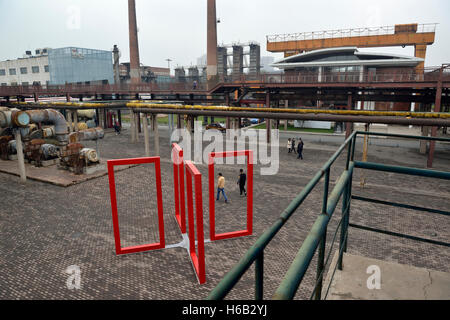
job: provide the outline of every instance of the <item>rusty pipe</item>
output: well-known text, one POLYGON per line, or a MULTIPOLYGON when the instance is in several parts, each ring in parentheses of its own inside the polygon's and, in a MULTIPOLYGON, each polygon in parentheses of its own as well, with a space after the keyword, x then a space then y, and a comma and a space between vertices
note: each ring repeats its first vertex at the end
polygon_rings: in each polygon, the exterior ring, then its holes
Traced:
POLYGON ((30 123, 30 118, 28 114, 24 111, 22 111, 18 109, 10 109, 8 110, 4 110, 0 111, 0 127, 14 127, 23 128, 27 127, 30 123))
POLYGON ((55 134, 58 141, 62 144, 68 144, 68 130, 67 123, 63 115, 59 112, 53 109, 46 109, 44 110, 30 110, 25 112, 30 116, 32 123, 49 123, 54 125, 55 134))
POLYGON ((373 123, 388 124, 414 125, 435 126, 439 126, 450 127, 450 119, 432 118, 413 118, 405 117, 383 116, 348 115, 320 114, 300 114, 302 113, 295 114, 264 112, 229 111, 196 110, 182 109, 162 109, 154 108, 150 109, 142 108, 133 108, 134 112, 161 114, 183 114, 201 116, 234 117, 258 118, 263 119, 267 118, 271 119, 292 120, 311 120, 316 121, 339 122, 373 123))
POLYGON ((70 138, 69 140, 78 142, 81 141, 85 141, 102 139, 104 136, 104 132, 103 128, 99 127, 95 128, 94 128, 83 130, 78 131, 80 132, 75 132, 71 134, 70 133, 70 138))

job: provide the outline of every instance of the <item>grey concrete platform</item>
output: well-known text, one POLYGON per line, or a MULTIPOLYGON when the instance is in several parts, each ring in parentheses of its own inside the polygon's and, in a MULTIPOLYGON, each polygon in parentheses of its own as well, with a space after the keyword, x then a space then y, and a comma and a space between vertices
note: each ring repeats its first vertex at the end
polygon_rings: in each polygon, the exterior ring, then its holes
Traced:
MULTIPOLYGON (((71 186, 104 176, 108 173, 106 164, 109 159, 100 159, 100 164, 95 171, 93 167, 86 170, 86 174, 77 175, 67 170, 58 169, 56 164, 50 166, 38 167, 35 166, 26 162, 25 167, 27 179, 51 184, 62 187, 67 187, 71 186)), ((8 161, 0 160, 0 172, 16 176, 20 176, 17 161, 8 161)), ((114 169, 118 171, 129 168, 131 166, 122 166, 114 169)))
MULTIPOLYGON (((375 259, 344 253, 343 262, 343 270, 336 269, 328 294, 327 300, 450 300, 450 273, 443 272, 375 259), (376 272, 370 268, 374 266, 379 267, 380 284, 379 288, 374 286, 375 282, 373 278, 376 272)), ((338 255, 336 251, 326 282, 328 284, 337 261, 338 255)))
MULTIPOLYGON (((256 241, 279 217, 282 212, 339 147, 345 137, 321 137, 321 143, 305 135, 304 160, 298 160, 294 154, 288 154, 282 138, 279 153, 280 169, 275 176, 260 176, 261 165, 255 165, 254 212, 253 236, 205 243, 206 283, 199 286, 186 249, 181 247, 123 256, 116 256, 115 252, 108 179, 106 175, 64 188, 51 184, 33 180, 21 185, 18 177, 0 172, 0 300, 35 299, 91 300, 156 299, 190 299, 197 300, 204 299, 256 241), (81 289, 71 290, 65 285, 70 276, 65 270, 74 264, 81 269, 81 289)), ((116 179, 121 238, 124 246, 154 243, 158 240, 156 213, 154 165, 142 165, 117 172, 116 179)), ((353 182, 353 195, 368 197, 443 210, 450 208, 450 181, 366 171, 366 188, 359 187, 362 170, 356 170, 353 182)), ((351 254, 450 273, 450 248, 377 234, 351 228, 349 232, 348 249, 351 254)), ((264 299, 271 299, 321 210, 323 184, 319 183, 317 187, 269 244, 264 253, 264 299)), ((448 216, 432 214, 352 200, 350 222, 450 243, 449 221, 448 216)), ((218 165, 216 169, 221 171, 227 179, 226 190, 230 203, 216 202, 216 232, 221 233, 244 229, 246 198, 240 196, 237 178, 241 165, 218 165)), ((167 246, 180 243, 183 239, 174 217, 173 167, 170 162, 170 147, 167 130, 161 130, 161 168, 165 231, 167 246)), ((99 154, 108 159, 143 157, 145 152, 142 133, 139 143, 130 143, 129 130, 120 135, 106 133, 105 138, 99 142, 99 154)), ((379 146, 369 148, 369 161, 424 168, 427 158, 418 153, 418 148, 379 146)), ((252 266, 230 293, 226 299, 254 299, 254 267, 252 266)), ((202 177, 205 240, 209 238, 208 165, 197 165, 202 177)), ((309 299, 316 279, 316 258, 314 258, 295 299, 309 299)), ((450 148, 445 146, 436 152, 434 169, 450 171, 450 148)), ((336 161, 331 171, 331 189, 345 168, 345 154, 336 161)), ((327 238, 332 239, 341 214, 340 203, 329 225, 327 238)), ((362 144, 358 141, 355 159, 361 159, 362 144)), ((85 146, 95 148, 95 142, 87 141, 85 146)), ((153 136, 150 141, 153 156, 153 136)), ((329 251, 331 240, 326 243, 329 251)))

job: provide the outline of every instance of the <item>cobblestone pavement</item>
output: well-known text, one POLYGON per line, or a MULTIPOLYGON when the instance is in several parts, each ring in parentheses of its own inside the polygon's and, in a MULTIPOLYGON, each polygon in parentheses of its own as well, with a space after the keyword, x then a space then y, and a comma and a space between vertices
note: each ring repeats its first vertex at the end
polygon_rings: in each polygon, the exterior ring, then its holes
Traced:
MULTIPOLYGON (((115 256, 108 181, 106 176, 67 188, 31 181, 22 186, 15 176, 0 173, 0 299, 204 299, 264 231, 273 223, 337 148, 336 144, 321 144, 307 143, 305 147, 303 162, 280 147, 280 172, 274 176, 260 176, 259 166, 255 166, 254 213, 254 236, 205 244, 206 260, 206 284, 198 285, 187 251, 181 247, 124 256, 115 256), (81 290, 69 290, 65 284, 69 277, 65 270, 72 265, 80 266, 81 273, 81 290)), ((150 166, 139 166, 116 173, 122 241, 125 246, 158 242, 154 183, 154 168, 150 166)), ((446 210, 450 209, 450 181, 365 171, 367 184, 364 189, 360 187, 361 170, 356 170, 352 194, 446 210)), ((450 249, 355 229, 349 229, 349 253, 450 272, 450 249)), ((265 250, 265 298, 270 299, 290 265, 321 209, 322 189, 320 184, 265 250)), ((446 216, 390 207, 353 200, 350 222, 450 242, 449 222, 446 216)), ((240 198, 236 181, 240 165, 217 166, 227 179, 226 191, 230 201, 229 205, 220 200, 216 206, 217 232, 235 231, 245 228, 245 210, 246 198, 240 198)), ((183 240, 174 219, 173 180, 168 139, 162 134, 161 143, 164 217, 167 244, 174 244, 183 240)), ((417 150, 372 146, 369 153, 369 161, 422 167, 427 160, 417 150)), ((144 156, 143 138, 139 144, 129 144, 129 137, 126 131, 121 137, 109 133, 100 144, 100 156, 111 159, 144 156)), ((254 271, 253 266, 231 292, 227 299, 252 299, 254 292, 254 271)), ((209 222, 207 177, 207 166, 198 165, 203 177, 203 201, 205 238, 209 239, 209 222)), ((315 258, 298 293, 297 298, 309 298, 315 277, 315 258)), ((436 154, 435 164, 437 169, 450 171, 450 147, 436 154)), ((331 174, 331 182, 336 181, 344 168, 345 155, 337 160, 331 174)), ((328 229, 328 239, 332 240, 340 215, 340 205, 328 229)), ((358 145, 357 159, 361 158, 361 146, 358 145)))

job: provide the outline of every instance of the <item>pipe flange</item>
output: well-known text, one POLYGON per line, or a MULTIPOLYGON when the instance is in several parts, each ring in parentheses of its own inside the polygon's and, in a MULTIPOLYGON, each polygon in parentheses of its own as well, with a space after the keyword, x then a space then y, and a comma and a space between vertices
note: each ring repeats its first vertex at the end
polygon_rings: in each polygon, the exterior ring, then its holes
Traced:
POLYGON ((23 111, 15 111, 17 112, 13 112, 12 114, 11 121, 12 119, 12 124, 17 127, 27 127, 30 123, 31 119, 29 114, 27 112, 23 111))

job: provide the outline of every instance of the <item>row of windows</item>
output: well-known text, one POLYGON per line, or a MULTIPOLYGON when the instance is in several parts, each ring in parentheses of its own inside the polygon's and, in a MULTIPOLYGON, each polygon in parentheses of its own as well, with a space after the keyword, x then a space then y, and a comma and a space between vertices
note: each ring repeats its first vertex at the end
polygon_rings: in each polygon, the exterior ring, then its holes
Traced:
MULTIPOLYGON (((38 66, 32 66, 31 71, 34 74, 40 73, 40 67, 38 66)), ((28 68, 26 67, 21 67, 20 70, 20 74, 28 74, 28 68)), ((17 72, 16 68, 10 68, 9 71, 9 75, 16 75, 17 73, 17 72)), ((0 76, 5 76, 6 74, 6 70, 4 69, 0 69, 0 76)), ((49 67, 50 66, 46 65, 44 67, 44 72, 48 73, 49 71, 49 67)))
MULTIPOLYGON (((41 84, 41 82, 39 81, 34 81, 32 84, 34 86, 38 85, 39 87, 41 84)), ((29 82, 22 82, 21 85, 24 86, 29 86, 30 84, 29 82)), ((16 82, 11 82, 10 86, 17 86, 20 85, 16 82)), ((2 86, 6 86, 9 84, 5 83, 1 83, 0 85, 2 86)), ((49 81, 46 81, 46 85, 49 85, 49 81)))

